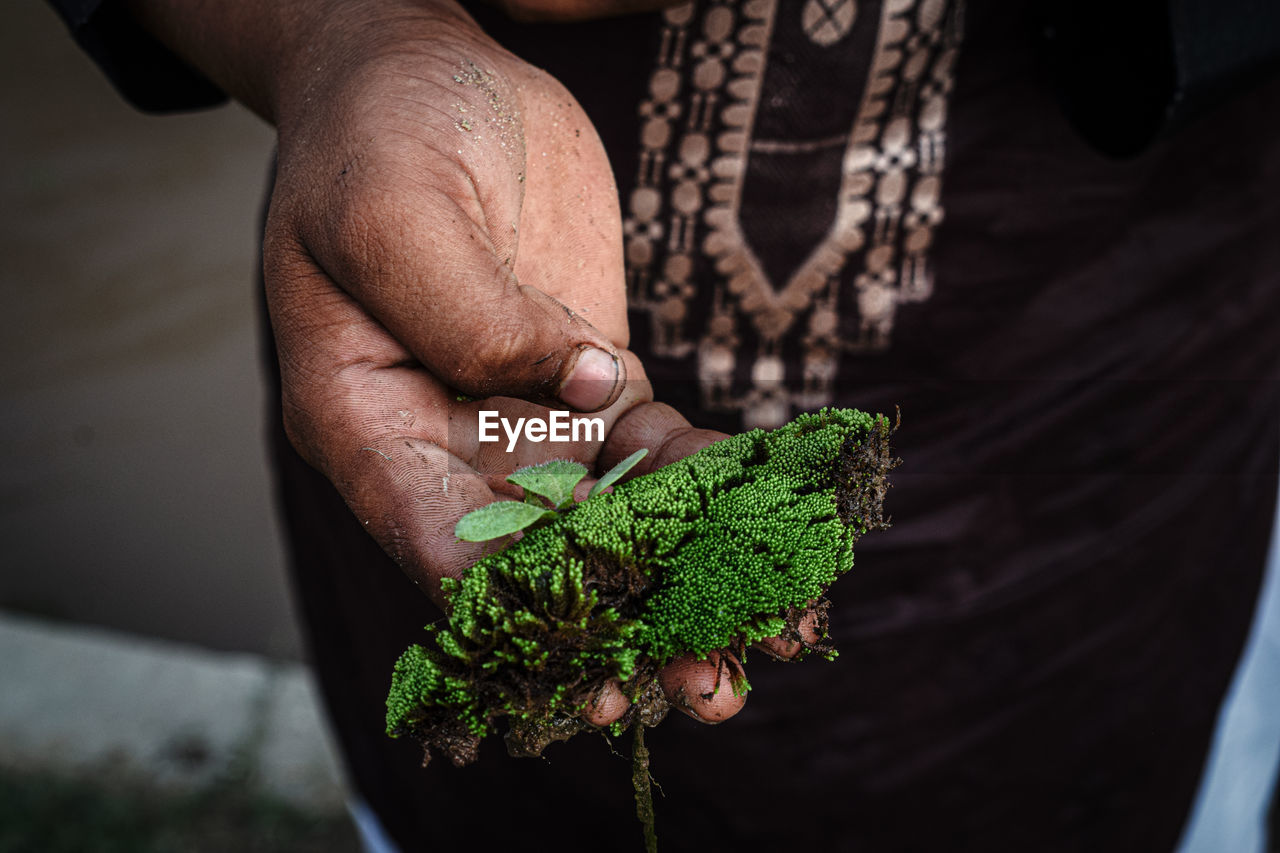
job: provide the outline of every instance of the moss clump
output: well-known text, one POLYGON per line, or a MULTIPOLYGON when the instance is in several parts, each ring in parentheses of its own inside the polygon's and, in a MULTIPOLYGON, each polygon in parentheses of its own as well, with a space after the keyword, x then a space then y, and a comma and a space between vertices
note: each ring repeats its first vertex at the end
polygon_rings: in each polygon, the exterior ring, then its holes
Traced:
MULTIPOLYGON (((776 634, 801 641, 796 625, 811 601, 825 614, 824 591, 853 564, 853 545, 862 533, 887 526, 881 511, 888 471, 896 464, 888 449, 889 420, 854 410, 825 410, 803 416, 773 432, 757 430, 716 443, 689 457, 582 502, 544 526, 530 530, 519 542, 476 563, 459 581, 444 581, 452 610, 447 624, 427 626, 428 643, 410 647, 397 662, 387 703, 387 733, 415 737, 427 752, 440 751, 461 766, 474 759, 479 739, 492 732, 498 717, 509 719, 508 748, 513 754, 536 755, 549 743, 589 727, 576 718, 607 679, 618 678, 634 705, 613 729, 619 733, 635 721, 654 726, 667 710, 656 687, 656 671, 678 655, 736 648, 776 634)), ((805 650, 835 655, 829 645, 802 642, 805 650)), ((735 689, 747 687, 739 671, 735 689)))

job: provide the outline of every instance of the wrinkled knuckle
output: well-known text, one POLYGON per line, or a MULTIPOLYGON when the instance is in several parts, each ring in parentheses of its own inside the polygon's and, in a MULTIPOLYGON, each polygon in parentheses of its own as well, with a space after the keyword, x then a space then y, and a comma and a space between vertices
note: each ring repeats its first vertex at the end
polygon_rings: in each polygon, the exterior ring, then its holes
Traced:
MULTIPOLYGON (((483 224, 478 188, 469 170, 456 161, 418 152, 404 157, 404 172, 385 170, 365 175, 335 189, 318 244, 331 247, 338 277, 348 280, 372 279, 402 269, 422 266, 424 250, 430 255, 448 256, 439 240, 481 239, 473 232, 483 224)), ((433 278, 448 277, 457 273, 446 265, 418 271, 433 278)))
POLYGON ((528 362, 537 360, 540 356, 529 356, 527 336, 516 328, 494 329, 479 330, 475 337, 473 346, 461 368, 462 373, 478 384, 502 381, 523 373, 528 362))
POLYGON ((393 205, 386 193, 371 180, 353 181, 334 194, 329 214, 323 218, 323 235, 318 243, 332 247, 332 254, 344 277, 370 265, 377 257, 382 231, 378 223, 394 211, 388 209, 393 205))
MULTIPOLYGON (((414 541, 405 527, 394 518, 389 516, 384 516, 381 521, 379 530, 374 531, 375 538, 389 558, 402 570, 406 570, 416 565, 414 558, 415 556, 414 541)), ((370 522, 365 520, 366 526, 370 522)))
POLYGON ((330 453, 336 439, 348 431, 348 410, 331 382, 303 365, 287 362, 282 358, 281 417, 286 437, 307 462, 330 477, 336 468, 330 453))
POLYGON ((323 468, 323 460, 319 448, 318 436, 322 431, 316 421, 312 407, 303 404, 298 395, 286 391, 283 396, 281 414, 283 428, 287 439, 296 451, 310 464, 318 468, 323 468))
POLYGON ((291 223, 273 200, 264 227, 262 245, 264 272, 269 281, 273 276, 283 273, 297 249, 297 238, 291 223))
POLYGON ((480 195, 476 178, 470 169, 459 160, 442 154, 420 164, 416 169, 424 188, 443 199, 447 199, 456 204, 473 202, 480 195))
POLYGON ((297 279, 309 269, 309 257, 298 229, 296 220, 286 211, 282 211, 273 198, 264 228, 262 243, 262 271, 268 296, 279 290, 281 285, 297 279))

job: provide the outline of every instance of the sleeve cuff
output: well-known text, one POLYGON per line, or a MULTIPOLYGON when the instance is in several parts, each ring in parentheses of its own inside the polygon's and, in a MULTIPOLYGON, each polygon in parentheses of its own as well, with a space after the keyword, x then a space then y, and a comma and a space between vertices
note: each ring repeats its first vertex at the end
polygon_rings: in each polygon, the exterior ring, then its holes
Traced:
POLYGON ((207 108, 227 102, 227 96, 214 84, 166 48, 137 24, 119 0, 51 0, 51 4, 63 19, 78 44, 95 62, 122 96, 135 107, 145 112, 160 113, 207 108))

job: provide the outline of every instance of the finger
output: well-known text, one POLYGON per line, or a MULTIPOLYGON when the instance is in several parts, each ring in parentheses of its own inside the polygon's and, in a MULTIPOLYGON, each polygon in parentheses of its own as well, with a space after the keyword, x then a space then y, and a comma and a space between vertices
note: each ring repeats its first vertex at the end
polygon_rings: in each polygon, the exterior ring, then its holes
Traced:
POLYGON ((651 402, 637 405, 625 412, 614 424, 600 453, 598 465, 603 472, 641 447, 651 450, 629 476, 645 474, 690 455, 717 441, 727 438, 726 434, 711 430, 696 429, 677 411, 669 405, 651 402))
POLYGON ((807 645, 811 646, 819 642, 822 638, 820 631, 820 615, 811 608, 804 612, 796 624, 795 631, 798 639, 788 631, 780 635, 763 639, 752 646, 779 660, 791 660, 807 645))
POLYGON ((701 722, 715 724, 732 717, 745 706, 746 695, 735 695, 731 680, 732 672, 741 672, 741 665, 733 655, 727 652, 714 652, 706 658, 700 660, 694 655, 688 654, 674 660, 661 670, 659 677, 660 686, 669 701, 683 712, 701 722))
MULTIPOLYGON (((497 477, 499 482, 515 468, 544 462, 551 457, 595 461, 598 473, 602 473, 640 447, 655 448, 669 440, 660 430, 690 431, 689 424, 669 407, 660 407, 660 418, 640 417, 652 403, 652 388, 636 355, 624 349, 621 354, 628 378, 614 403, 600 412, 573 416, 576 421, 591 421, 576 433, 578 439, 552 444, 546 440, 533 441, 526 437, 512 439, 509 429, 519 432, 519 419, 548 419, 549 409, 512 398, 490 398, 451 406, 450 451, 483 474, 497 477), (486 441, 480 441, 478 425, 481 411, 496 410, 507 425, 492 429, 492 415, 486 441), (626 428, 621 440, 613 434, 623 419, 632 424, 650 423, 654 429, 626 428), (615 457, 606 464, 600 462, 602 448, 614 447, 610 454, 615 457)), ((722 436, 718 433, 706 433, 703 443, 722 436)), ((661 452, 659 458, 672 458, 671 452, 661 452)))
POLYGON ((621 718, 631 705, 630 701, 623 692, 618 681, 613 678, 605 683, 591 700, 582 714, 582 719, 591 725, 600 726, 606 726, 621 718))

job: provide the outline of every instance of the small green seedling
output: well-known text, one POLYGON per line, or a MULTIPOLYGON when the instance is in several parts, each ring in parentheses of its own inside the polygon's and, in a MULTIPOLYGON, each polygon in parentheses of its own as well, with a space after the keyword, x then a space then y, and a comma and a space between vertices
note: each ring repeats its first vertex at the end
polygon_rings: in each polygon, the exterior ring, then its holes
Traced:
MULTIPOLYGON (((520 486, 525 492, 524 502, 510 501, 497 502, 478 509, 459 519, 454 534, 463 541, 481 542, 503 537, 557 517, 559 513, 571 507, 575 488, 588 472, 582 464, 566 460, 553 460, 548 462, 520 469, 507 478, 507 482, 520 486)), ((645 457, 649 450, 642 448, 617 464, 594 484, 587 497, 593 497, 617 481, 645 457)))

